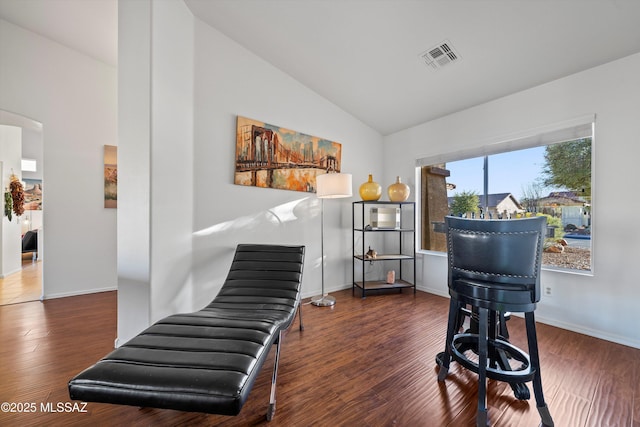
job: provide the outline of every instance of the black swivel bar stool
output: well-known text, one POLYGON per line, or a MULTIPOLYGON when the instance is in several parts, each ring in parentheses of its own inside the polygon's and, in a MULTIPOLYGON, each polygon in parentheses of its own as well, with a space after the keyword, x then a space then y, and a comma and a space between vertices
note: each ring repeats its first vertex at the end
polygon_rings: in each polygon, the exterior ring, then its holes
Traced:
POLYGON ((482 220, 445 217, 448 253, 448 285, 451 298, 445 350, 436 360, 440 366, 438 376, 438 381, 444 381, 448 373, 451 359, 479 375, 477 427, 485 427, 488 423, 486 396, 486 378, 508 382, 516 390, 515 385, 532 381, 537 408, 541 418, 541 425, 547 427, 555 426, 545 402, 542 389, 534 311, 541 296, 540 283, 540 271, 543 245, 546 227, 546 217, 510 220, 482 220), (501 316, 506 312, 525 313, 528 348, 528 354, 508 342, 500 333, 501 316), (467 305, 472 307, 473 314, 477 314, 478 330, 459 333, 465 315, 470 314, 467 305), (509 360, 521 363, 513 369, 509 360))

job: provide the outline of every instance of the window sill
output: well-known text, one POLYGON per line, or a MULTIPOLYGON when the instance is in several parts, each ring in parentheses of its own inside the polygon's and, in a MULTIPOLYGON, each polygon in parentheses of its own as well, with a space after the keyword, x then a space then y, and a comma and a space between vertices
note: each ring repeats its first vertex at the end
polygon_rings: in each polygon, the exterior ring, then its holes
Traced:
MULTIPOLYGON (((562 267, 546 266, 544 265, 541 267, 542 271, 546 271, 554 273, 562 273, 576 275, 592 277, 594 276, 593 270, 584 270, 561 268, 562 267)), ((416 250, 416 255, 424 256, 425 255, 446 258, 447 254, 444 252, 426 250, 422 249, 416 250)))

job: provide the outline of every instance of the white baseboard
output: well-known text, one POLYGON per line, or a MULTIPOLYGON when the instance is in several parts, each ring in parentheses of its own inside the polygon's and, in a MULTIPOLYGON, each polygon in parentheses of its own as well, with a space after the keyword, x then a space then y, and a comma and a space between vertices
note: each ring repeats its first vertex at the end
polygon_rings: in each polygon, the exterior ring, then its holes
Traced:
POLYGON ((22 271, 22 268, 18 268, 20 269, 17 269, 7 273, 8 274, 0 274, 0 279, 3 279, 11 275, 19 272, 22 271))
POLYGON ((418 290, 432 294, 439 296, 445 297, 446 298, 450 298, 448 291, 443 291, 439 289, 429 288, 417 285, 416 288, 418 290))
MULTIPOLYGON (((352 288, 352 284, 345 284, 338 286, 334 286, 330 288, 325 288, 325 293, 331 294, 330 293, 352 288)), ((445 297, 449 297, 448 293, 441 294, 438 290, 416 286, 417 290, 445 297)), ((309 298, 320 295, 320 290, 313 292, 303 292, 301 296, 302 299, 309 298)))
POLYGON ((578 325, 538 316, 536 316, 536 321, 545 324, 563 329, 600 339, 639 349, 640 349, 640 340, 636 340, 626 337, 585 327, 578 325))
POLYGON ((117 286, 115 287, 95 288, 95 289, 76 291, 72 292, 60 293, 56 293, 52 294, 42 295, 41 300, 45 300, 52 299, 67 297, 83 295, 97 293, 117 290, 117 286))
MULTIPOLYGON (((627 346, 640 349, 640 340, 618 335, 589 328, 586 328, 580 325, 564 322, 559 320, 536 315, 536 322, 556 327, 574 332, 627 346)), ((448 292, 443 293, 441 290, 421 287, 417 287, 418 290, 449 298, 448 292)), ((514 316, 519 317, 525 317, 520 313, 513 313, 514 316)))

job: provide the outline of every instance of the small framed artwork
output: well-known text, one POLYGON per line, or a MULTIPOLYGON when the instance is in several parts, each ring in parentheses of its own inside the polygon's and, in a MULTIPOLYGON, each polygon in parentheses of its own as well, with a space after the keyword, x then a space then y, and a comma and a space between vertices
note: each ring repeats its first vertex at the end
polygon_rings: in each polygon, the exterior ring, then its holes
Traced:
POLYGON ((43 191, 42 180, 38 179, 22 179, 25 184, 24 189, 24 206, 25 210, 42 210, 42 203, 43 191))
POLYGON ((117 208, 117 146, 105 145, 104 148, 104 208, 117 208))

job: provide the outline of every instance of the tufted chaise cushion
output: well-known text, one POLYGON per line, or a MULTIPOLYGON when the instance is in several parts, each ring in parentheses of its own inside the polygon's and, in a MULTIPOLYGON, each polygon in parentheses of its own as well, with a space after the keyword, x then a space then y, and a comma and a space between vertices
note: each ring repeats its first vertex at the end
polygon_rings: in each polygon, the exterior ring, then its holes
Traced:
POLYGON ((292 323, 299 305, 304 253, 303 246, 253 245, 238 245, 227 279, 219 293, 211 303, 202 310, 192 313, 172 315, 159 321, 69 381, 69 391, 72 399, 90 401, 231 415, 239 413, 268 354, 272 344, 278 340, 280 332, 292 323))

